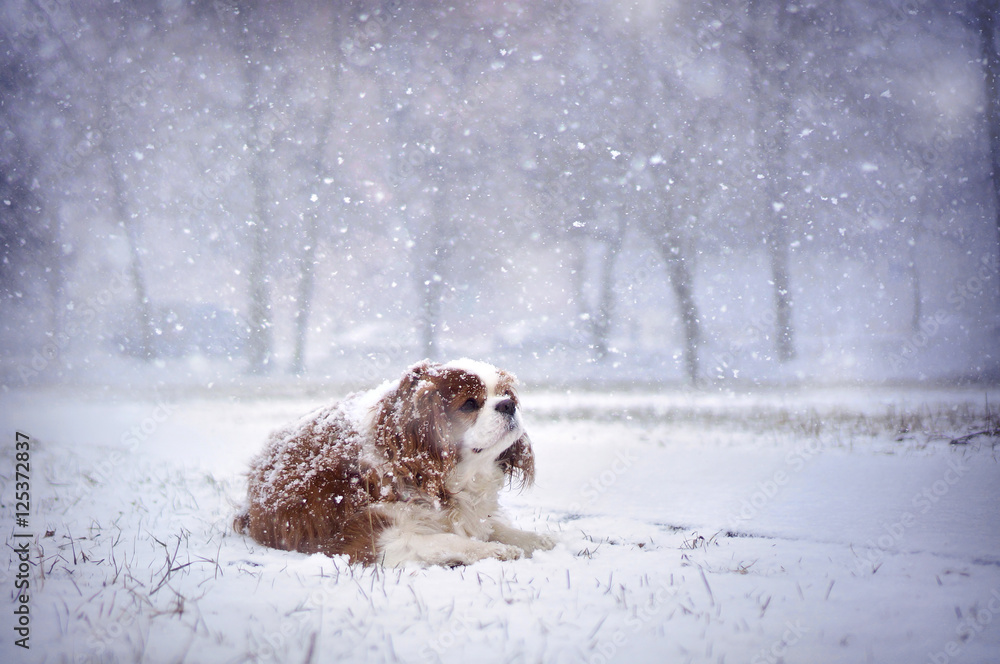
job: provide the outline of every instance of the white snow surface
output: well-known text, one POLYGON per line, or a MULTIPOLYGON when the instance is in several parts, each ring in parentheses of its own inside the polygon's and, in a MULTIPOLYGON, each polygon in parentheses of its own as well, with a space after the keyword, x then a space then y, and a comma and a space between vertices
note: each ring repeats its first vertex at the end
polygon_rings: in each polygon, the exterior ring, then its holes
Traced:
POLYGON ((516 526, 551 533, 561 541, 555 549, 518 562, 483 561, 469 567, 390 570, 350 566, 345 560, 269 549, 232 532, 230 521, 245 492, 244 470, 273 430, 340 396, 250 399, 189 391, 142 398, 48 390, 0 396, 3 431, 3 531, 9 554, 0 566, 4 601, 0 660, 7 662, 470 661, 613 662, 996 662, 1000 647, 1000 474, 994 436, 977 436, 958 446, 948 441, 989 427, 986 402, 995 403, 996 391, 845 388, 768 391, 746 394, 696 392, 521 392, 525 423, 536 453, 536 487, 501 497, 516 526), (13 646, 15 547, 13 460, 15 430, 31 435, 31 651, 13 646))

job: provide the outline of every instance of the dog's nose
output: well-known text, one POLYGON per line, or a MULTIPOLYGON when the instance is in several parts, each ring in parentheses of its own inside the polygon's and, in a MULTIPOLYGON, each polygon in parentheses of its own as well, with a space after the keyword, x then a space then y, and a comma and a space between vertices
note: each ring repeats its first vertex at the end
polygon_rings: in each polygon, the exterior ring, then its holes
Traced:
POLYGON ((513 416, 516 411, 516 404, 513 399, 508 399, 503 400, 496 404, 495 409, 499 412, 508 416, 513 416))

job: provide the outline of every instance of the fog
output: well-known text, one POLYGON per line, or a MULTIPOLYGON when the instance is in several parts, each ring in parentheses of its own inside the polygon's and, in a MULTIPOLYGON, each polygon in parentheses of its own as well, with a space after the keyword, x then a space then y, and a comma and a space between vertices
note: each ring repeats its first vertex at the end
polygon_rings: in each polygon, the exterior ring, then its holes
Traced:
POLYGON ((731 1, 368 3, 145 0, 128 3, 8 0, 2 4, 0 199, 0 376, 5 390, 52 385, 372 383, 420 359, 469 356, 495 362, 534 384, 655 384, 715 387, 860 382, 995 382, 1000 376, 1000 291, 995 168, 1000 156, 995 23, 982 2, 916 0, 816 2, 731 1))

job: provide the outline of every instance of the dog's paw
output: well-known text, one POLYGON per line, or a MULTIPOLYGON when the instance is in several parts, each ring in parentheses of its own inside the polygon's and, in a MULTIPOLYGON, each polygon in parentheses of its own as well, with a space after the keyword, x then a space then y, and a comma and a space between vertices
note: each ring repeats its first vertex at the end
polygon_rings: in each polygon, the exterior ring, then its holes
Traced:
POLYGON ((529 558, 534 551, 543 550, 551 550, 557 544, 557 540, 553 537, 547 534, 535 533, 528 531, 512 531, 506 533, 504 541, 522 549, 529 558))
POLYGON ((546 534, 535 534, 535 541, 532 543, 531 550, 542 550, 547 551, 553 549, 558 542, 556 538, 546 534))
POLYGON ((475 541, 460 551, 453 551, 441 557, 440 564, 450 567, 469 565, 484 559, 515 560, 525 556, 525 552, 521 547, 495 542, 481 542, 475 541))
POLYGON ((495 542, 485 543, 487 553, 483 557, 489 557, 501 560, 513 560, 521 558, 525 556, 525 551, 521 547, 512 545, 495 542))

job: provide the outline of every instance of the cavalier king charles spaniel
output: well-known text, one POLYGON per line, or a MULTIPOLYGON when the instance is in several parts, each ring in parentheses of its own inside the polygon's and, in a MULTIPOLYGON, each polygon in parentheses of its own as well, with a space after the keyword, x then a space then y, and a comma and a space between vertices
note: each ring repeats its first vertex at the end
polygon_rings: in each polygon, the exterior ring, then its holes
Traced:
POLYGON ((501 518, 497 494, 506 482, 530 485, 534 474, 533 453, 521 419, 515 376, 487 364, 466 359, 443 364, 425 361, 410 367, 398 381, 389 381, 378 388, 353 395, 311 413, 272 434, 265 449, 250 464, 247 508, 235 518, 235 529, 268 546, 287 550, 349 556, 351 561, 396 566, 412 562, 424 565, 465 565, 485 558, 514 559, 555 546, 552 537, 518 530, 501 518))

